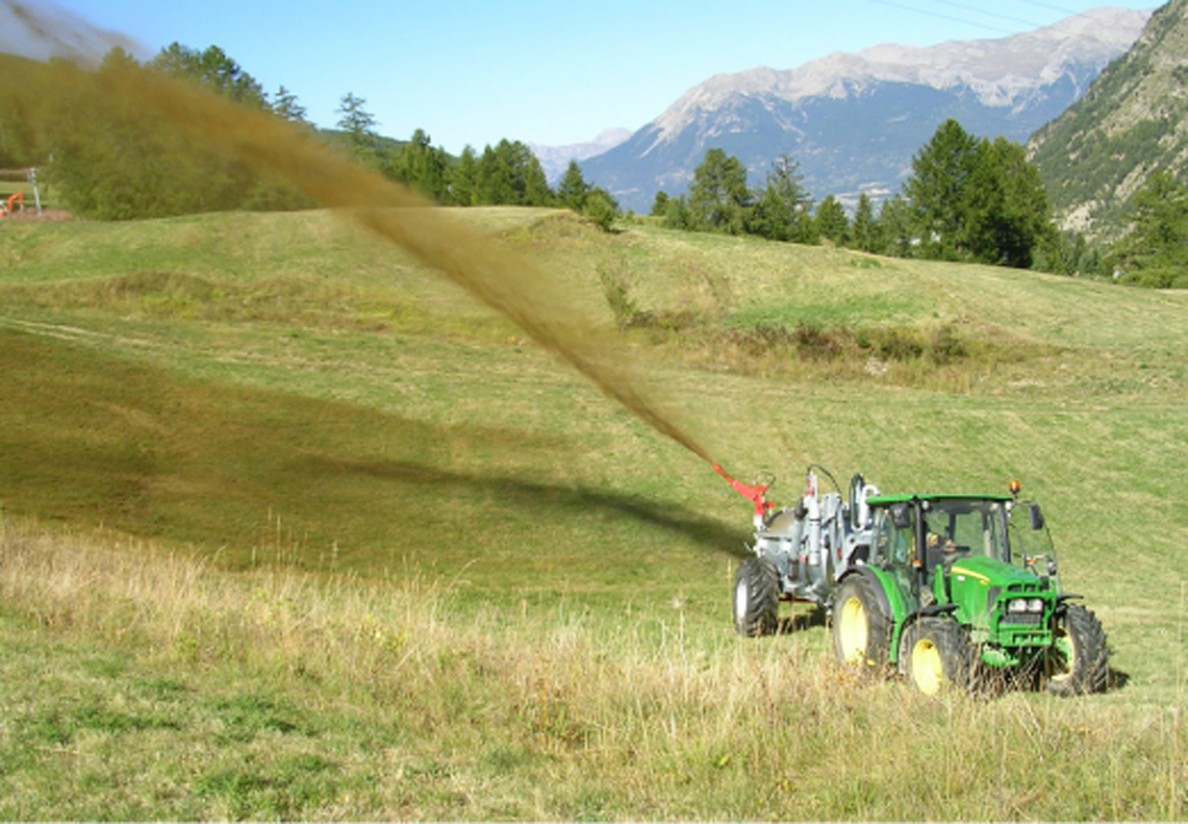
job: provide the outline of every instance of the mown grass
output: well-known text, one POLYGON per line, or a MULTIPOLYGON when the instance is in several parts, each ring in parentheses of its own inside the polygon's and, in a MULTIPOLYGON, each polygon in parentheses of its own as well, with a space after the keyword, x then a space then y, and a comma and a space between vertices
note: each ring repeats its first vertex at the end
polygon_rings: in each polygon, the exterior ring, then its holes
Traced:
POLYGON ((855 684, 833 669, 824 626, 756 643, 733 638, 728 615, 730 578, 749 528, 749 508, 696 457, 648 428, 454 285, 323 213, 206 216, 120 225, 21 223, 0 227, 0 502, 8 527, 0 561, 5 701, 0 721, 8 803, 0 817, 865 818, 1182 818, 1184 809, 1185 541, 1183 444, 1188 442, 1186 297, 982 267, 878 259, 838 250, 668 232, 643 223, 606 236, 564 213, 494 208, 456 216, 534 259, 584 311, 614 325, 598 271, 619 273, 639 311, 686 324, 627 328, 623 348, 707 451, 737 475, 775 470, 777 500, 792 501, 807 463, 824 464, 844 483, 857 470, 887 490, 1001 490, 1012 476, 1045 505, 1067 582, 1104 621, 1114 652, 1115 688, 1103 696, 1060 702, 1033 695, 926 703, 895 684, 855 684), (881 353, 879 340, 928 343, 947 327, 966 349, 951 360, 881 353), (782 329, 766 349, 730 336, 760 328, 782 329), (801 328, 810 347, 822 336, 843 344, 826 358, 802 348, 801 328))

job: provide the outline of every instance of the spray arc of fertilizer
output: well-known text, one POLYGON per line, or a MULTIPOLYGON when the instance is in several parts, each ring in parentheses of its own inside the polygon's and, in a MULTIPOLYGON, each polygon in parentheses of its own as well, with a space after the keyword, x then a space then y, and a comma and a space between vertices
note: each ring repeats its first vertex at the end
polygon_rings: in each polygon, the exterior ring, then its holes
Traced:
MULTIPOLYGON (((659 401, 641 374, 631 368, 627 350, 607 333, 586 320, 538 268, 529 261, 463 225, 405 188, 344 158, 311 135, 304 134, 271 113, 246 109, 198 88, 134 66, 85 74, 71 67, 40 93, 62 93, 62 83, 93 83, 91 101, 134 100, 193 141, 214 148, 281 179, 327 208, 336 209, 382 238, 403 248, 424 264, 439 271, 521 327, 533 340, 571 365, 650 426, 711 464, 708 454, 659 401)), ((54 25, 64 25, 12 0, 0 0, 0 8, 12 13, 49 47, 90 42, 93 48, 74 47, 61 56, 71 58, 94 51, 111 35, 96 29, 56 33, 54 25)), ((19 78, 8 94, 21 91, 19 78)), ((26 101, 35 109, 36 99, 26 101)))

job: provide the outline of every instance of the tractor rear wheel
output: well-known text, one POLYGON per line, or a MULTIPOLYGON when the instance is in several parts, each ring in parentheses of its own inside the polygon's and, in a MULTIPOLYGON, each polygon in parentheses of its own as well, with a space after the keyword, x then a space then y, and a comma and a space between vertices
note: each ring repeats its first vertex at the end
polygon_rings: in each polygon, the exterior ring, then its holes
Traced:
POLYGON ((1108 680, 1108 649, 1104 629, 1092 611, 1080 605, 1069 605, 1056 621, 1054 647, 1044 656, 1042 679, 1047 691, 1059 695, 1070 695, 1104 691, 1108 680))
POLYGON ((733 614, 736 631, 741 635, 752 637, 774 633, 778 626, 779 586, 779 576, 774 564, 767 559, 752 557, 743 561, 736 573, 733 598, 733 614))
POLYGON ((908 626, 904 631, 899 659, 899 670, 922 694, 934 696, 953 688, 963 689, 971 685, 972 657, 965 629, 950 617, 923 617, 908 626))
POLYGON ((833 605, 832 630, 836 657, 842 664, 863 666, 881 670, 886 665, 888 657, 889 629, 887 620, 880 608, 875 586, 868 578, 860 574, 850 576, 843 581, 833 605))

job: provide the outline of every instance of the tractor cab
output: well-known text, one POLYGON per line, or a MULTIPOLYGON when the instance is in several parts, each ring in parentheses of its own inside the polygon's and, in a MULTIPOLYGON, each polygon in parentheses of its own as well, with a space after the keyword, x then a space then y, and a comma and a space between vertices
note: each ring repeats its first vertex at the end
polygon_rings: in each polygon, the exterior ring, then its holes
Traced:
POLYGON ((1011 545, 1009 541, 1008 515, 1012 499, 1007 496, 926 495, 922 496, 880 496, 869 500, 873 512, 871 563, 893 571, 905 589, 919 593, 921 586, 931 588, 938 570, 948 570, 955 561, 968 558, 987 558, 1006 563, 1011 563, 1011 545))

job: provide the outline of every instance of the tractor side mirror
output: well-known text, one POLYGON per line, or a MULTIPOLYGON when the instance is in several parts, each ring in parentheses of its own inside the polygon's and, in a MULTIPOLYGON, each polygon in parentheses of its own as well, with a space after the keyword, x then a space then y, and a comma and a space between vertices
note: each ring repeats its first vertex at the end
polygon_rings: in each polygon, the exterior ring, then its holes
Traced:
POLYGON ((896 529, 905 529, 911 526, 911 509, 908 503, 895 503, 890 508, 890 515, 892 523, 896 529))
POLYGON ((1039 530, 1043 528, 1045 524, 1044 516, 1041 508, 1038 503, 1033 503, 1029 505, 1030 527, 1034 530, 1039 530))

